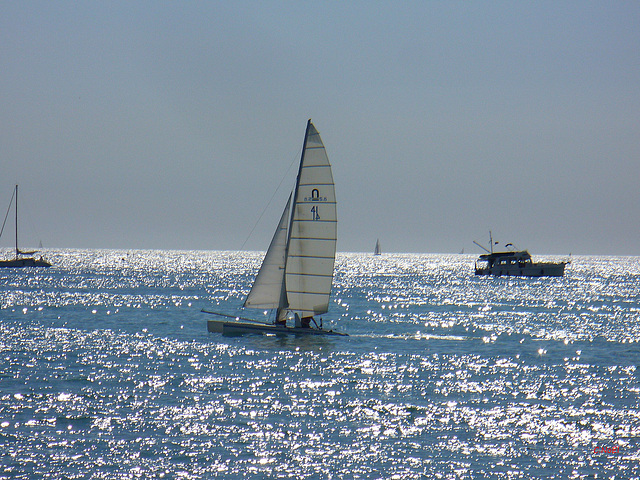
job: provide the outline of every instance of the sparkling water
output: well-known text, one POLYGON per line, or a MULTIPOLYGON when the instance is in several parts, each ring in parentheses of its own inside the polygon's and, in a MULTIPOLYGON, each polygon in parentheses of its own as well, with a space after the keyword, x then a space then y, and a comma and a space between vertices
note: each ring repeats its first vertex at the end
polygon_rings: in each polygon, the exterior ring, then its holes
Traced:
POLYGON ((204 308, 266 320, 265 312, 240 309, 263 255, 255 252, 48 250, 51 269, 0 269, 0 478, 415 478, 640 478, 640 382, 637 368, 640 357, 640 257, 573 257, 563 278, 495 278, 473 276, 474 255, 338 254, 330 311, 323 316, 324 327, 348 333, 349 337, 224 336, 207 332, 204 308))

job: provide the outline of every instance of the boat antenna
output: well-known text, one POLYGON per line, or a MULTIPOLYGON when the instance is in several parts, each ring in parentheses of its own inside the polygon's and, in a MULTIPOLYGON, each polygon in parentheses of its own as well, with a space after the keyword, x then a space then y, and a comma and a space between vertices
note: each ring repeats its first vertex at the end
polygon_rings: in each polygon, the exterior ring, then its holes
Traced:
POLYGON ((474 241, 472 242, 481 248, 488 253, 492 253, 491 251, 479 243, 477 241, 473 240, 474 241))

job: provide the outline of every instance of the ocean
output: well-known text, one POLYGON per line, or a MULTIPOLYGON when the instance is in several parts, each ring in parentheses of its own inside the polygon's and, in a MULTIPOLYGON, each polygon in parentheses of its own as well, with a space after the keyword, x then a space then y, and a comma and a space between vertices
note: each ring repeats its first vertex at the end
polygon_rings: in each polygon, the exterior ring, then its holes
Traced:
POLYGON ((322 317, 325 326, 350 334, 346 337, 229 337, 207 332, 204 308, 263 319, 265 313, 240 309, 264 254, 258 252, 81 250, 46 250, 51 269, 0 269, 0 478, 148 478, 369 479, 476 478, 525 479, 640 478, 640 327, 640 257, 574 256, 563 278, 510 278, 476 277, 473 272, 474 255, 404 254, 338 254, 330 311, 322 317))

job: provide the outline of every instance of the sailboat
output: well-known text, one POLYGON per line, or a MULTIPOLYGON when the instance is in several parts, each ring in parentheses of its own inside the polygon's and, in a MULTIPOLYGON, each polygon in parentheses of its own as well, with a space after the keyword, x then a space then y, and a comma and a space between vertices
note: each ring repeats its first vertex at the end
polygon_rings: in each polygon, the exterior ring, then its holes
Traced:
POLYGON ((34 267, 49 267, 52 265, 44 260, 42 256, 38 259, 31 257, 25 257, 25 255, 32 255, 38 251, 21 251, 18 246, 18 185, 15 185, 15 187, 0 233, 0 237, 2 236, 12 205, 15 198, 15 258, 8 260, 0 260, 0 268, 11 268, 34 267))
POLYGON ((377 239, 374 250, 374 255, 380 255, 381 253, 381 249, 379 239, 377 239))
POLYGON ((307 124, 295 187, 286 204, 261 266, 243 306, 247 308, 270 309, 275 311, 275 322, 271 324, 237 316, 202 310, 203 312, 234 320, 208 320, 208 331, 232 335, 252 333, 282 335, 286 334, 305 335, 343 335, 347 334, 323 329, 321 315, 328 311, 335 259, 337 236, 337 216, 335 190, 331 166, 318 131, 309 119, 307 124))

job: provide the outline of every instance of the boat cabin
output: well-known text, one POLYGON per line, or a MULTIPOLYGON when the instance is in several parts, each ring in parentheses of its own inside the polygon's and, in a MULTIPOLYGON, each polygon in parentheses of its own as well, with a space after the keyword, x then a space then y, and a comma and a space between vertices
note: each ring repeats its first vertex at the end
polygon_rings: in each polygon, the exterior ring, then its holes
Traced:
POLYGON ((532 263, 531 255, 526 251, 504 252, 498 252, 480 255, 478 267, 491 268, 495 267, 516 268, 524 268, 532 263))
POLYGON ((528 276, 532 277, 549 276, 564 276, 564 266, 569 262, 549 263, 551 262, 533 262, 531 256, 525 249, 524 251, 501 252, 496 252, 480 255, 475 265, 475 275, 516 276, 528 276))

